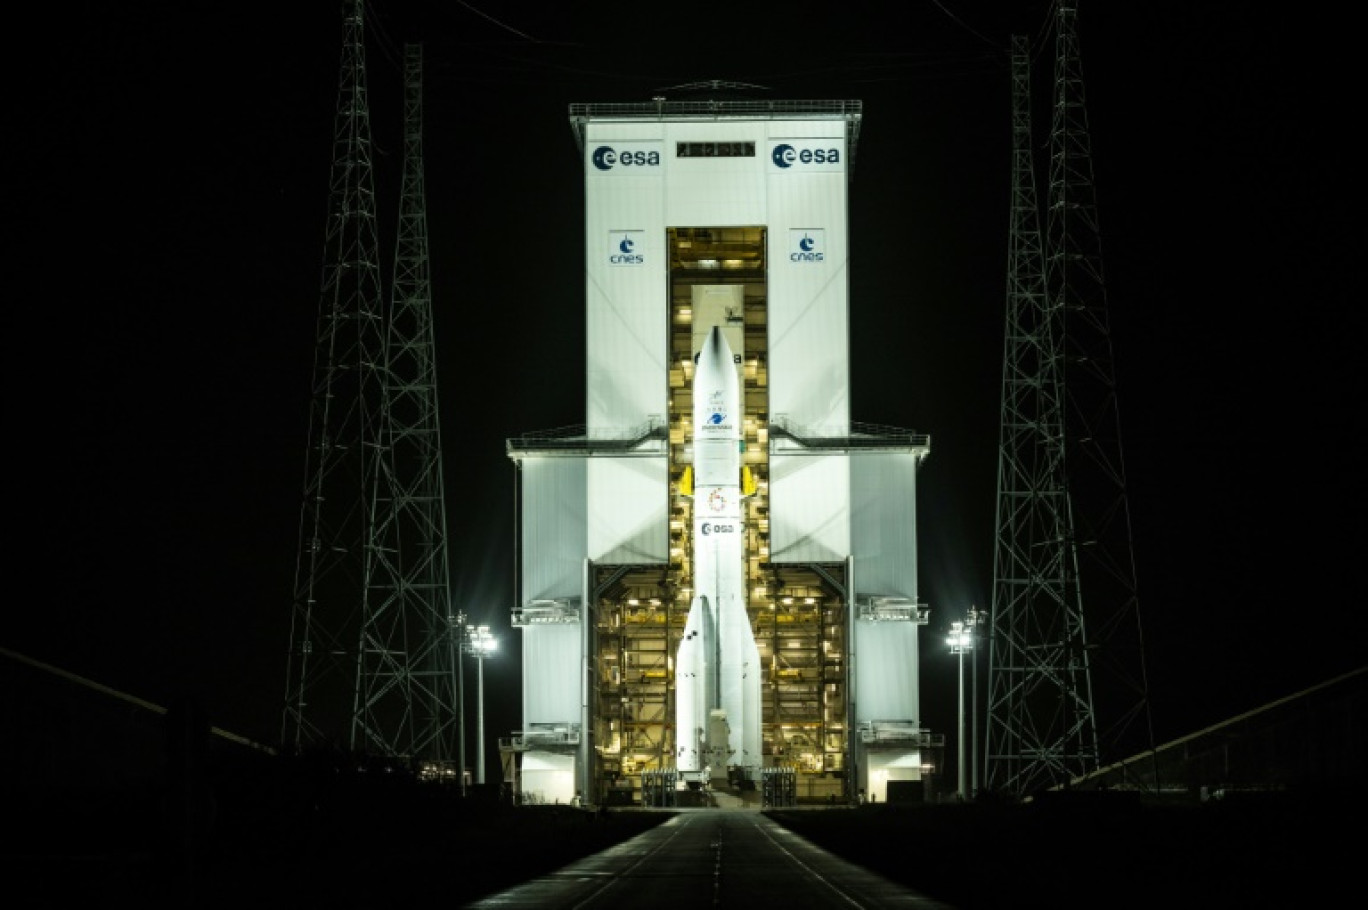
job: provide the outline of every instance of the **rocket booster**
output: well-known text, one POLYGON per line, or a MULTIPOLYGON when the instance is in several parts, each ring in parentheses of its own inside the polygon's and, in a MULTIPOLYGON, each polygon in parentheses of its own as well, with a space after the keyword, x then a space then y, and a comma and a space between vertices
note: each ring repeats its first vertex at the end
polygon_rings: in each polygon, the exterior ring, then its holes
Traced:
POLYGON ((761 664, 746 607, 742 472, 743 437, 740 383, 732 352, 719 326, 712 327, 697 359, 693 385, 694 423, 692 480, 693 502, 693 598, 676 661, 676 767, 683 772, 695 772, 710 764, 716 774, 719 758, 726 766, 758 769, 763 765, 760 696, 761 664), (727 744, 717 743, 718 711, 725 717, 727 744))

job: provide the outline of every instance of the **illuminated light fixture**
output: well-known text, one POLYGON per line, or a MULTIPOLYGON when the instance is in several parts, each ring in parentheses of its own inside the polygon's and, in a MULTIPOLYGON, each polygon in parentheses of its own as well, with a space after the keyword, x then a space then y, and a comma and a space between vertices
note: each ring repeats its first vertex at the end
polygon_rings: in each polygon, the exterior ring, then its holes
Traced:
MULTIPOLYGON (((969 794, 968 781, 966 775, 966 761, 967 757, 966 742, 967 737, 965 710, 964 663, 964 654, 969 651, 975 651, 975 628, 981 620, 982 613, 971 607, 966 622, 952 621, 950 635, 945 639, 953 654, 958 656, 958 698, 959 738, 957 746, 958 774, 958 796, 961 801, 967 800, 969 794)), ((976 690, 976 672, 975 675, 975 701, 977 701, 976 690)), ((976 766, 977 759, 975 754, 974 762, 976 766)), ((977 752, 976 744, 973 752, 977 752)))
POLYGON ((476 784, 484 785, 485 781, 484 697, 483 664, 486 657, 492 656, 497 649, 497 640, 487 625, 473 626, 467 624, 464 650, 477 658, 477 745, 476 784))

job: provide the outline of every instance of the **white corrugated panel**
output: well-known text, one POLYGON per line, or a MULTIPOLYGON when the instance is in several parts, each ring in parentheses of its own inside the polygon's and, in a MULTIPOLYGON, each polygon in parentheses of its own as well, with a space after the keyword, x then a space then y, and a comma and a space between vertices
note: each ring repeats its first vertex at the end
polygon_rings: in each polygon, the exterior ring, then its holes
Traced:
POLYGON ((588 554, 592 561, 609 564, 648 564, 668 562, 668 468, 666 455, 655 457, 594 457, 588 464, 588 494, 592 505, 588 517, 588 554))
POLYGON ((851 457, 852 552, 860 594, 899 596, 915 601, 918 594, 916 504, 916 474, 919 455, 898 453, 855 453, 851 457))
POLYGON ((846 455, 788 455, 776 454, 771 456, 770 501, 771 560, 776 563, 844 561, 851 551, 849 506, 850 500, 849 461, 846 455))
POLYGON ((587 500, 585 459, 573 457, 541 457, 529 456, 522 459, 521 484, 522 597, 524 601, 580 596, 583 585, 583 566, 586 552, 587 500))
POLYGON ((875 621, 857 620, 853 625, 855 656, 854 664, 855 682, 856 723, 875 721, 898 721, 919 722, 918 651, 918 625, 910 621, 875 621))
POLYGON ((667 411, 667 362, 664 343, 666 309, 659 295, 644 292, 636 296, 612 282, 606 282, 588 290, 588 313, 586 330, 591 339, 587 354, 586 397, 586 424, 591 435, 612 438, 625 437, 652 417, 663 418, 667 411))
POLYGON ((550 623, 522 626, 523 656, 523 729, 529 729, 538 724, 575 725, 581 723, 581 698, 583 686, 581 652, 581 627, 579 623, 550 623))
POLYGON ((711 142, 754 141, 757 146, 757 158, 672 158, 668 172, 665 217, 667 225, 681 227, 719 227, 761 225, 767 220, 765 174, 761 137, 763 125, 752 121, 728 122, 715 121, 667 124, 667 147, 672 154, 677 143, 690 141, 711 142))
MULTIPOLYGON (((842 435, 849 430, 849 410, 847 176, 845 169, 815 164, 778 168, 770 161, 768 184, 769 339, 770 413, 814 435, 842 435)), ((779 145, 811 151, 846 153, 843 132, 839 124, 789 124, 790 132, 781 139, 771 139, 766 146, 766 160, 779 145), (823 131, 839 135, 822 138, 823 131)))
POLYGON ((521 766, 521 795, 525 804, 553 804, 570 805, 575 797, 574 755, 533 750, 523 754, 521 766))
POLYGON ((650 417, 663 418, 667 410, 668 376, 666 276, 668 267, 664 229, 664 177, 669 157, 657 123, 646 129, 638 124, 626 139, 620 126, 607 132, 591 125, 586 150, 586 425, 591 436, 618 436, 641 426, 650 417), (594 163, 604 149, 612 149, 615 157, 603 161, 604 169, 594 163), (654 165, 632 162, 654 160, 654 165), (655 155, 653 159, 628 157, 655 155))

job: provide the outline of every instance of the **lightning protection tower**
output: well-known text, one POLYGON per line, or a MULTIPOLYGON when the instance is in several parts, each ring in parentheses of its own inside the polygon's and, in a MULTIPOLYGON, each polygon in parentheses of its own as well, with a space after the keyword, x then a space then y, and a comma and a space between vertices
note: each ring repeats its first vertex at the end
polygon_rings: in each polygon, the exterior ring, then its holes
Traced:
POLYGON ((1048 295, 1034 171, 1030 101, 1030 59, 1027 38, 1014 35, 1011 59, 1012 93, 1012 173, 999 456, 985 782, 990 790, 1026 793, 1075 771, 1083 761, 1076 748, 1080 730, 1091 730, 1091 709, 1086 682, 1068 662, 1066 644, 1081 635, 1082 613, 1071 546, 1072 526, 1065 475, 1064 396, 1060 346, 1064 333, 1062 313, 1048 295))
POLYGON ((1013 188, 1003 380, 997 526, 985 777, 988 788, 1019 794, 1079 782, 1101 762, 1152 746, 1116 392, 1074 3, 1064 0, 1055 6, 1056 52, 1050 155, 1048 231, 1043 249, 1040 243, 1031 152, 1029 54, 1025 39, 1013 39, 1013 188))
POLYGON ((281 740, 283 748, 349 747, 362 610, 365 599, 365 545, 368 538, 369 498, 380 436, 380 371, 384 350, 380 270, 365 59, 363 0, 351 0, 344 9, 343 39, 313 375, 281 740))
POLYGON ((379 439, 375 457, 365 569, 365 586, 351 746, 378 754, 404 756, 423 762, 425 771, 455 779, 463 772, 460 656, 463 621, 449 609, 449 572, 424 184, 421 45, 406 45, 404 143, 399 217, 390 306, 386 314, 379 439))
POLYGON ((1068 664, 1091 682, 1089 732, 1079 728, 1079 770, 1095 770, 1098 761, 1115 762, 1154 748, 1132 532, 1124 462, 1115 366, 1077 21, 1077 0, 1057 0, 1055 11, 1055 55, 1046 248, 1046 281, 1051 307, 1058 308, 1065 322, 1062 343, 1065 414, 1066 474, 1073 525, 1070 541, 1086 624, 1068 647, 1068 664), (1094 761, 1087 762, 1090 748, 1095 751, 1094 761))

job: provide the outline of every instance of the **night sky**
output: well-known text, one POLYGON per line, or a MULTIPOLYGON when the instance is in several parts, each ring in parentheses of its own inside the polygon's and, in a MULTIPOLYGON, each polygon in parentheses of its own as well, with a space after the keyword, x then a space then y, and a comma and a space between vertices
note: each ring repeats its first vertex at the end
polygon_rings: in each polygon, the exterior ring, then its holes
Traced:
MULTIPOLYGON (((268 744, 279 734, 341 39, 340 2, 255 6, 192 3, 72 4, 12 36, 35 47, 8 126, 8 370, 11 579, 0 645, 159 704, 194 698, 217 725, 268 744)), ((933 447, 920 477, 921 598, 932 607, 922 661, 924 722, 940 733, 955 725, 955 666, 941 641, 951 620, 990 603, 1010 168, 1009 35, 1042 35, 1050 3, 910 2, 890 21, 886 3, 622 6, 369 2, 368 65, 381 234, 392 236, 402 150, 402 43, 425 45, 425 167, 454 596, 473 620, 489 622, 516 653, 508 618, 513 596, 514 469, 503 448, 508 436, 584 422, 583 180, 567 109, 571 102, 643 101, 685 83, 716 79, 762 85, 774 99, 852 98, 865 102, 850 198, 852 419, 930 433, 933 447)), ((1156 732, 1169 740, 1363 665, 1359 445, 1364 244, 1361 144, 1350 23, 1257 12, 1248 4, 1080 2, 1078 17, 1156 732)), ((489 743, 519 727, 520 669, 514 655, 485 664, 489 743)), ((1034 58, 1037 87, 1052 79, 1052 38, 1034 58)), ((1034 109, 1042 157, 1050 114, 1034 109)))

